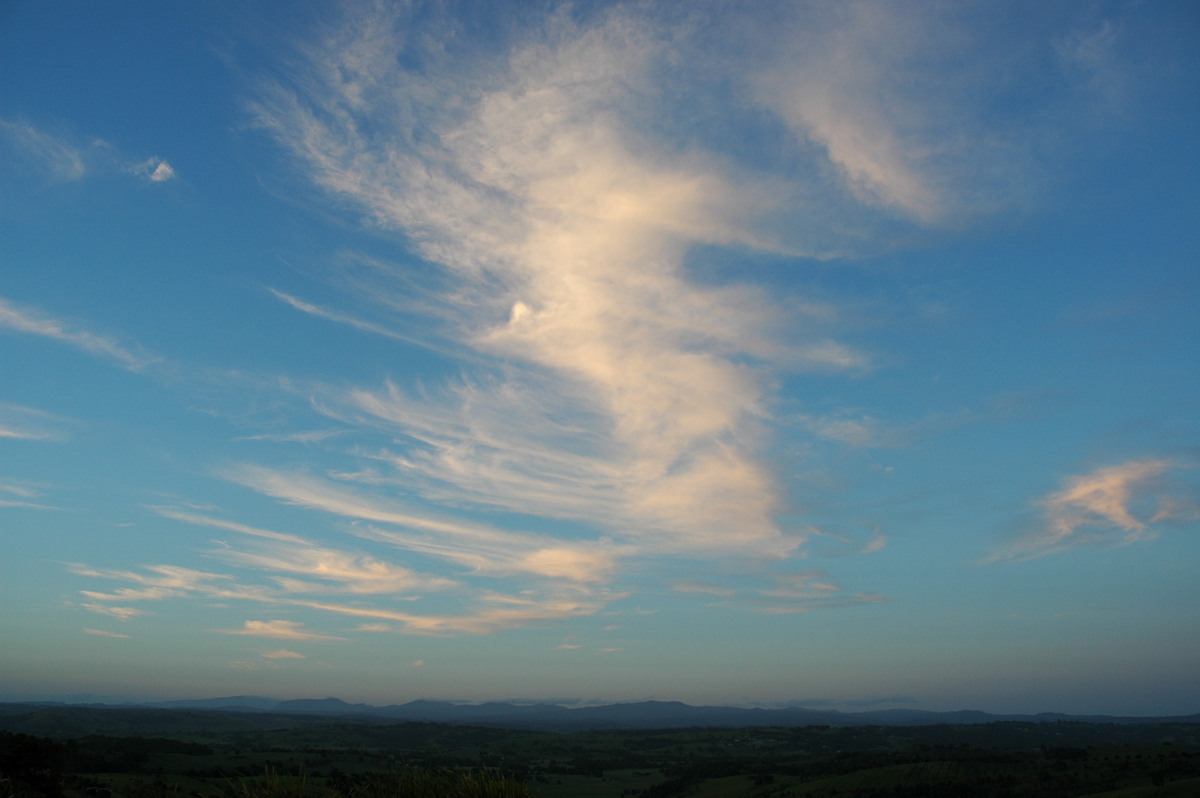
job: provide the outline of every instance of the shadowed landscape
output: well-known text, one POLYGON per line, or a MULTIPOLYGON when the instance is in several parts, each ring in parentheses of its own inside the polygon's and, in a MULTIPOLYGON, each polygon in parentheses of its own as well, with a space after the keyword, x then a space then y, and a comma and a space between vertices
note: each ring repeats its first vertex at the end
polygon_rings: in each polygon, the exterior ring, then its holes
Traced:
MULTIPOLYGON (((576 721, 577 731, 543 731, 518 705, 487 705, 491 725, 395 721, 384 714, 312 712, 297 715, 259 710, 0 704, 0 777, 13 798, 53 797, 134 798, 165 796, 475 796, 618 797, 719 796, 1099 796, 1128 798, 1195 795, 1200 786, 1200 718, 995 720, 974 712, 975 722, 940 722, 942 713, 927 713, 926 721, 856 722, 844 715, 839 725, 678 726, 682 704, 654 703, 606 706, 608 720, 576 721), (621 714, 646 724, 645 728, 610 728, 621 714)), ((786 717, 777 711, 758 716, 766 723, 786 717)), ((734 709, 689 707, 699 719, 707 710, 734 709)))

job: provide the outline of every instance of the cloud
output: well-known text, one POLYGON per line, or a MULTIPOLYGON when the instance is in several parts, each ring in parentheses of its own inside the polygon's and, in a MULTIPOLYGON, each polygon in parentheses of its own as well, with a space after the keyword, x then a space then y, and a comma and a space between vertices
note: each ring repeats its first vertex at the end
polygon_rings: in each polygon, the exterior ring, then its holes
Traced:
POLYGON ((683 257, 693 244, 762 244, 747 215, 766 202, 771 189, 731 174, 718 157, 676 150, 647 138, 621 116, 636 113, 630 87, 651 86, 660 51, 637 19, 608 14, 600 25, 577 27, 557 17, 552 31, 515 47, 499 66, 477 74, 436 58, 420 73, 405 72, 396 54, 405 45, 395 17, 377 8, 308 50, 312 70, 301 83, 273 86, 254 108, 260 123, 298 157, 318 185, 355 201, 376 223, 408 233, 428 260, 444 267, 454 286, 442 299, 448 318, 457 318, 459 340, 483 356, 503 358, 510 373, 483 391, 468 387, 470 418, 395 391, 355 391, 331 412, 372 414, 431 447, 407 460, 414 470, 484 501, 504 501, 503 479, 563 516, 606 521, 639 546, 691 553, 736 550, 778 558, 797 546, 770 517, 779 503, 775 482, 755 455, 762 415, 763 369, 772 360, 806 362, 828 368, 858 368, 865 362, 850 346, 822 337, 793 348, 777 333, 784 317, 767 296, 742 285, 702 286, 687 278, 683 257), (553 488, 566 480, 548 464, 557 457, 569 464, 574 483, 555 505, 553 488), (571 423, 577 433, 553 442, 533 430, 554 428, 559 417, 571 423), (465 428, 504 445, 467 450, 465 428), (533 455, 532 466, 519 466, 517 452, 533 455), (514 416, 514 394, 529 399, 514 416), (434 93, 446 102, 424 106, 434 93))
POLYGON ((156 156, 141 160, 131 160, 107 142, 97 139, 81 144, 70 141, 70 137, 53 135, 24 121, 12 121, 0 118, 0 143, 5 145, 24 163, 46 172, 54 182, 74 182, 99 173, 116 170, 134 175, 154 183, 167 182, 175 177, 175 171, 166 160, 156 156))
MULTIPOLYGON (((0 496, 6 495, 17 497, 16 499, 10 499, 0 498, 0 507, 10 507, 45 510, 62 510, 63 508, 44 504, 27 500, 39 497, 42 493, 28 484, 0 482, 0 496)), ((0 403, 0 418, 3 418, 5 406, 0 403)), ((1 433, 0 438, 4 437, 1 433)))
POLYGON ((169 181, 175 177, 174 169, 163 159, 156 157, 152 157, 140 162, 129 166, 129 171, 152 182, 159 183, 169 181))
MULTIPOLYGON (((366 530, 359 536, 471 563, 493 580, 508 573, 536 573, 546 581, 540 586, 528 585, 517 595, 479 588, 465 594, 457 580, 420 574, 371 556, 315 545, 298 537, 167 508, 152 508, 161 515, 189 523, 243 533, 256 542, 248 547, 226 543, 209 555, 267 576, 269 584, 253 584, 233 576, 165 565, 146 566, 143 571, 100 570, 81 564, 66 564, 76 574, 135 584, 109 592, 81 591, 92 602, 187 600, 234 601, 308 610, 366 620, 357 631, 395 631, 419 634, 484 634, 546 620, 553 620, 594 613, 619 595, 591 584, 576 551, 527 545, 515 553, 496 547, 497 564, 489 565, 487 550, 468 556, 451 545, 441 547, 431 539, 406 539, 403 535, 366 530), (452 592, 451 598, 437 602, 438 612, 424 607, 424 591, 452 592), (444 611, 457 599, 462 609, 456 612, 444 611), (413 606, 396 610, 396 603, 413 606)), ((232 634, 289 634, 300 627, 252 621, 244 630, 222 630, 232 634)), ((86 608, 123 619, 146 611, 91 603, 86 608)))
MULTIPOLYGON (((415 25, 407 4, 345 4, 339 18, 299 45, 284 78, 262 80, 249 112, 314 185, 411 250, 401 263, 360 263, 353 286, 367 306, 338 309, 271 288, 272 296, 304 314, 395 340, 414 341, 457 356, 462 377, 436 382, 306 386, 314 409, 356 437, 357 447, 319 433, 250 436, 338 447, 345 466, 318 475, 299 467, 237 464, 222 476, 279 502, 337 516, 337 529, 358 538, 353 549, 173 509, 160 515, 235 534, 208 554, 266 582, 216 575, 109 572, 143 590, 307 609, 359 619, 363 630, 477 634, 597 612, 620 593, 608 588, 634 557, 680 557, 754 572, 768 587, 735 591, 700 579, 675 585, 760 611, 793 612, 883 600, 873 593, 849 591, 815 571, 770 577, 800 555, 813 532, 781 520, 790 503, 771 449, 790 419, 775 416, 775 393, 785 374, 808 372, 861 375, 875 360, 843 335, 838 307, 800 296, 782 298, 737 277, 702 275, 692 256, 715 248, 749 265, 760 255, 828 257, 876 252, 917 231, 1018 204, 1036 174, 1025 118, 979 98, 1039 74, 1044 63, 990 44, 986 12, 957 11, 950 5, 796 3, 761 16, 720 4, 641 4, 506 23, 481 58, 468 30, 438 11, 415 25), (421 573, 377 552, 441 564, 447 576, 421 573)), ((866 447, 895 443, 877 418, 848 410, 802 420, 811 437, 866 447)), ((158 158, 139 163, 145 178, 172 173, 158 158)), ((39 317, 18 314, 24 329, 55 337, 39 317)), ((887 540, 881 531, 854 551, 877 551, 887 540)), ((1050 108, 1062 97, 1058 83, 1045 94, 1050 108)), ((57 336, 83 347, 61 324, 57 336)))
POLYGON ((92 354, 114 360, 126 368, 136 372, 157 361, 147 355, 135 352, 123 346, 112 339, 86 330, 79 329, 70 323, 55 319, 35 309, 21 307, 0 297, 0 328, 6 328, 20 332, 44 337, 65 343, 92 354))
POLYGON ((619 549, 601 541, 562 541, 521 532, 512 532, 477 523, 458 522, 426 514, 390 499, 362 496, 314 476, 284 473, 264 468, 247 466, 228 471, 230 478, 287 502, 325 511, 350 518, 387 524, 400 529, 393 531, 370 525, 354 527, 353 532, 362 537, 391 544, 404 549, 449 560, 483 573, 505 574, 520 573, 584 583, 603 581, 614 566, 619 549))
POLYGON ((241 629, 225 630, 213 630, 224 634, 295 640, 320 641, 340 641, 346 638, 332 636, 306 631, 301 623, 283 620, 274 620, 270 621, 246 621, 241 629))
POLYGON ((66 182, 77 180, 83 177, 87 171, 83 151, 59 138, 39 130, 27 123, 11 121, 0 118, 0 133, 6 141, 31 162, 46 170, 54 180, 66 182))
POLYGON ((278 649, 259 655, 263 658, 275 660, 282 659, 307 659, 306 655, 284 649, 278 649))
POLYGON ((304 301, 284 292, 268 287, 269 292, 279 299, 296 309, 313 316, 349 326, 360 331, 367 332, 396 340, 412 341, 412 338, 377 324, 345 314, 332 311, 304 301))
MULTIPOLYGON (((63 440, 65 433, 62 428, 70 421, 44 411, 33 408, 5 403, 0 403, 0 439, 54 441, 63 440)), ((0 300, 0 313, 3 314, 3 300, 0 300)), ((0 315, 0 327, 4 325, 3 316, 0 315)))
POLYGON ((299 575, 320 581, 303 581, 280 576, 272 577, 287 592, 305 593, 336 592, 347 594, 393 594, 408 591, 442 590, 457 584, 454 580, 415 572, 410 569, 363 554, 320 546, 300 537, 158 506, 152 509, 162 516, 192 524, 228 530, 259 539, 256 544, 236 546, 225 543, 218 549, 209 552, 210 556, 230 564, 276 574, 299 575))
POLYGON ((124 621, 134 617, 151 614, 147 611, 135 608, 105 605, 93 603, 83 603, 79 604, 82 608, 95 613, 105 615, 124 621))
POLYGON ((1088 473, 1066 479, 1063 488, 1038 501, 1041 519, 1039 524, 1010 546, 990 556, 985 562, 1031 559, 1084 545, 1123 545, 1154 539, 1158 533, 1156 525, 1200 519, 1200 493, 1195 486, 1174 482, 1167 475, 1184 467, 1180 462, 1164 459, 1144 459, 1098 468, 1088 473))
POLYGON ((89 628, 84 628, 83 631, 86 634, 118 639, 132 639, 130 635, 95 629, 89 628))
POLYGON ((374 632, 389 632, 394 631, 393 627, 384 623, 364 623, 354 627, 353 631, 374 632))
POLYGON ((731 588, 723 586, 702 582, 690 580, 684 580, 672 583, 672 589, 677 592, 690 593, 699 593, 722 597, 732 597, 738 592, 731 588))

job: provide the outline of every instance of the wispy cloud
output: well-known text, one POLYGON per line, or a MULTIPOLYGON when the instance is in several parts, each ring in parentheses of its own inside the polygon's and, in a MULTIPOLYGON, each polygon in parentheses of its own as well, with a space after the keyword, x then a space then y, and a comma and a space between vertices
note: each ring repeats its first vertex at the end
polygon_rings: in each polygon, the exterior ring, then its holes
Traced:
POLYGON ((584 583, 603 581, 614 566, 620 548, 600 541, 565 541, 519 532, 512 532, 477 523, 460 522, 423 513, 390 499, 363 496, 315 476, 280 472, 259 467, 243 467, 228 472, 231 478, 287 502, 325 511, 349 518, 388 524, 399 529, 392 531, 369 525, 354 528, 355 534, 461 564, 480 572, 500 574, 523 573, 584 583))
MULTIPOLYGON (((65 438, 63 428, 66 420, 44 411, 33 408, 4 403, 0 403, 0 439, 56 441, 65 438)), ((0 304, 0 314, 4 311, 0 304)))
POLYGON ((307 659, 306 655, 284 649, 277 649, 260 655, 263 658, 275 660, 284 659, 307 659))
POLYGON ((731 597, 736 595, 737 591, 730 587, 692 580, 684 580, 673 583, 672 589, 677 592, 706 594, 721 597, 731 597))
POLYGON ((88 611, 104 615, 124 621, 140 616, 150 614, 148 611, 130 607, 115 606, 92 603, 83 603, 79 605, 88 611))
MULTIPOLYGON (((399 455, 409 472, 473 500, 502 502, 511 487, 560 517, 582 518, 618 530, 638 546, 691 553, 738 549, 752 555, 783 556, 798 545, 773 521, 779 489, 757 456, 765 370, 773 360, 831 368, 861 368, 865 359, 850 346, 822 336, 793 347, 780 334, 783 316, 766 295, 745 286, 702 286, 687 278, 683 257, 691 244, 763 244, 747 214, 767 201, 772 189, 731 174, 717 157, 677 151, 646 138, 619 114, 638 100, 628 89, 649 85, 662 52, 636 20, 609 14, 600 25, 578 28, 559 18, 553 33, 516 47, 498 69, 479 74, 435 57, 420 74, 404 72, 397 54, 403 37, 390 11, 378 9, 348 18, 345 28, 307 51, 313 68, 301 91, 275 85, 255 108, 259 121, 303 161, 316 183, 355 200, 376 222, 411 233, 426 258, 443 266, 455 280, 446 302, 464 344, 510 364, 491 386, 454 392, 471 406, 457 410, 396 391, 358 390, 330 409, 386 421, 429 448, 399 455), (430 92, 457 99, 428 108, 421 98, 430 92), (544 431, 575 427, 556 439, 544 431)), ((308 313, 319 309, 281 296, 308 313)))
POLYGON ((1068 478, 1061 490, 1050 494, 1039 501, 1040 523, 1011 545, 992 555, 985 562, 1031 559, 1084 545, 1124 545, 1156 538, 1158 525, 1200 518, 1200 491, 1195 486, 1173 482, 1167 475, 1185 466, 1179 462, 1165 459, 1130 460, 1117 465, 1098 468, 1086 474, 1068 478))
POLYGON ((239 629, 213 630, 225 634, 294 640, 315 641, 340 641, 346 639, 307 631, 302 623, 283 620, 259 621, 249 620, 244 622, 243 627, 239 629))
POLYGON ((90 628, 84 628, 83 631, 86 634, 117 639, 132 639, 130 635, 90 628))
POLYGON ((24 121, 0 119, 0 144, 6 144, 20 160, 46 173, 56 182, 69 182, 81 180, 98 172, 113 171, 125 172, 154 183, 166 182, 176 177, 173 167, 163 158, 155 156, 140 160, 131 159, 107 142, 97 139, 80 142, 70 136, 53 134, 24 121))
MULTIPOLYGON (((355 549, 172 509, 159 515, 236 535, 208 553, 240 574, 108 572, 138 589, 306 608, 360 620, 359 631, 480 632, 597 612, 613 599, 622 564, 643 555, 751 565, 767 588, 725 588, 717 575, 674 585, 767 612, 792 612, 881 601, 878 595, 845 589, 816 571, 772 577, 802 550, 812 531, 780 521, 790 501, 771 460, 776 430, 796 420, 775 416, 774 391, 785 373, 862 374, 876 361, 844 336, 836 307, 795 297, 788 301, 738 279, 700 279, 689 256, 705 247, 823 257, 888 248, 895 236, 1018 202, 1033 170, 1018 118, 977 103, 978 89, 1034 73, 1027 63, 989 70, 999 55, 943 5, 797 3, 766 20, 715 4, 689 4, 686 10, 632 4, 581 15, 565 10, 495 41, 486 62, 457 49, 468 36, 439 38, 413 29, 406 4, 345 4, 338 20, 299 46, 287 78, 262 82, 250 112, 315 185, 355 207, 372 226, 400 237, 424 263, 419 301, 400 288, 403 265, 374 263, 357 288, 372 304, 344 309, 269 287, 272 296, 301 313, 385 338, 413 341, 414 313, 430 320, 460 358, 461 378, 417 385, 311 386, 312 407, 353 435, 355 448, 323 431, 248 436, 334 447, 347 466, 317 474, 302 467, 235 465, 221 475, 279 502, 337 516, 337 530, 357 537, 355 549), (736 128, 774 143, 750 155, 727 145, 736 128), (440 564, 446 576, 421 573, 377 553, 440 564), (713 91, 743 98, 735 105, 713 102, 713 91)), ((894 445, 898 438, 870 413, 847 410, 803 418, 791 431, 855 446, 894 445)), ((17 310, 6 325, 99 351, 118 345, 17 310)), ((165 160, 138 162, 148 180, 172 174, 165 160)), ((854 552, 878 551, 887 539, 878 531, 854 552)))
POLYGON ((411 336, 407 336, 378 324, 355 317, 350 315, 329 310, 302 300, 296 297, 273 288, 267 288, 270 293, 292 307, 305 313, 337 323, 346 325, 358 330, 398 340, 412 341, 411 336))
POLYGON ((0 327, 28 334, 40 336, 68 344, 91 354, 114 360, 126 368, 137 371, 153 363, 156 359, 127 347, 108 337, 80 328, 75 324, 54 318, 38 310, 17 305, 0 297, 0 327))
MULTIPOLYGON (((223 542, 207 554, 242 570, 241 575, 221 574, 163 565, 147 566, 141 571, 101 570, 78 564, 67 564, 73 573, 133 584, 107 592, 81 590, 90 610, 128 619, 146 612, 126 607, 114 608, 107 603, 198 599, 257 603, 268 606, 301 608, 365 621, 355 631, 436 634, 460 632, 483 634, 536 621, 593 613, 617 595, 593 585, 586 547, 575 551, 561 544, 546 549, 544 539, 518 537, 520 544, 515 551, 505 547, 510 542, 501 532, 500 542, 468 556, 455 541, 439 545, 428 535, 407 539, 400 533, 355 529, 359 536, 469 565, 494 583, 499 576, 512 573, 534 574, 546 581, 540 587, 527 585, 518 595, 479 588, 466 592, 461 580, 424 574, 374 556, 315 544, 303 538, 171 508, 155 507, 157 514, 191 524, 234 532, 249 538, 223 542), (432 610, 424 602, 429 592, 451 593, 432 610), (460 605, 459 612, 445 612, 446 605, 460 605)), ((268 629, 257 623, 252 629, 268 629)))
POLYGON ((86 172, 84 153, 78 148, 57 137, 38 129, 27 123, 0 119, 0 131, 10 144, 26 158, 47 171, 55 181, 71 181, 81 179, 86 172))

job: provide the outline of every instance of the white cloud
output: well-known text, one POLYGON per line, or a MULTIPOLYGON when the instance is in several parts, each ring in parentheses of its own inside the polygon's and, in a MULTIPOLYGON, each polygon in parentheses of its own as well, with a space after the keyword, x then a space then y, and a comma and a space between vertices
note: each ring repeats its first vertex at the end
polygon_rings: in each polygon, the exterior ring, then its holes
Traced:
POLYGON ((158 183, 169 181, 175 177, 174 169, 164 159, 153 157, 136 165, 132 170, 134 173, 144 177, 149 181, 158 183))
POLYGON ((282 659, 307 659, 306 655, 284 649, 278 649, 259 655, 263 658, 275 660, 282 659))
POLYGON ((44 337, 66 343, 89 353, 114 360, 130 370, 140 370, 153 363, 155 359, 135 352, 112 339, 86 330, 79 329, 73 324, 56 319, 32 308, 23 308, 0 297, 0 328, 6 328, 20 332, 44 337))

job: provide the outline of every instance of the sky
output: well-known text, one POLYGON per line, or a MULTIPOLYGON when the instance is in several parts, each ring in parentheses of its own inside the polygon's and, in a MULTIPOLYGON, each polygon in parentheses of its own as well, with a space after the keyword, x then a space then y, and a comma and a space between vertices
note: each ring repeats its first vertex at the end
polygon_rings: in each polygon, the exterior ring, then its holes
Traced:
POLYGON ((1200 712, 1200 5, 1193 2, 311 2, 6 0, 0 17, 0 700, 75 697, 148 700, 245 695, 393 703, 422 699, 600 702, 654 699, 706 704, 1158 715, 1200 712))

